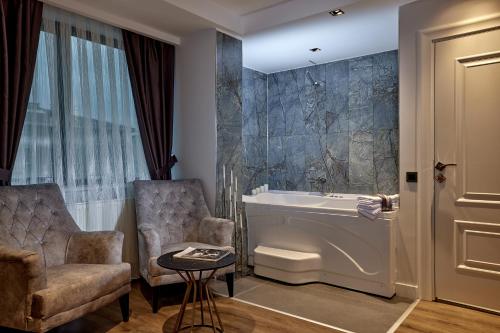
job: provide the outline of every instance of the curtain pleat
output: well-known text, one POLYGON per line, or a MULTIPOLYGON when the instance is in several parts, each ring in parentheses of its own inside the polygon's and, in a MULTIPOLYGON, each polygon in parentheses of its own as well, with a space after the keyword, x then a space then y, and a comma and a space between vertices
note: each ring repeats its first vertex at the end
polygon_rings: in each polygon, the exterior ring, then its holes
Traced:
POLYGON ((176 157, 171 155, 172 151, 173 115, 174 78, 175 58, 175 50, 174 46, 123 29, 123 39, 137 115, 144 151, 150 174, 152 179, 171 179, 171 169, 177 161, 176 157))
POLYGON ((9 185, 26 115, 28 102, 33 78, 39 38, 43 4, 35 0, 1 0, 0 5, 0 185, 9 185))
POLYGON ((124 260, 132 264, 133 275, 137 277, 137 235, 133 202, 133 180, 150 178, 142 144, 133 98, 121 30, 50 6, 45 4, 42 21, 42 29, 36 62, 35 73, 19 150, 17 155, 12 178, 12 184, 29 184, 53 182, 59 184, 70 212, 81 229, 86 231, 109 230, 119 230, 125 232, 124 249, 124 260))

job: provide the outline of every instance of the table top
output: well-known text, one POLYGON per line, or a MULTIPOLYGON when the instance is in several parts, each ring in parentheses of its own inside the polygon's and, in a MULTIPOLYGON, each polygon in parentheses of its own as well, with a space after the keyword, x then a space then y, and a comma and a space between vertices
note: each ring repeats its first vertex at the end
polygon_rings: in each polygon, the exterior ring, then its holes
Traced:
POLYGON ((178 271, 204 271, 218 269, 226 267, 235 263, 235 255, 232 253, 230 253, 221 259, 217 261, 196 260, 190 259, 186 259, 174 258, 173 255, 182 251, 174 251, 161 255, 157 260, 158 265, 165 268, 178 271))

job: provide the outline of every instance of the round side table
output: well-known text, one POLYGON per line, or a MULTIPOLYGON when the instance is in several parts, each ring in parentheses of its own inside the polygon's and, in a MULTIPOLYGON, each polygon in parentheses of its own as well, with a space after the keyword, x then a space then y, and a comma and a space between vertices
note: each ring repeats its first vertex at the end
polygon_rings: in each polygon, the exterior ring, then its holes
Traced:
POLYGON ((160 256, 157 260, 159 266, 176 271, 182 278, 186 282, 187 286, 183 301, 177 317, 174 332, 178 332, 189 328, 198 327, 205 327, 212 328, 214 332, 224 332, 223 325, 212 293, 207 284, 215 274, 217 270, 231 265, 235 263, 235 255, 231 253, 223 258, 216 262, 200 260, 194 260, 174 258, 173 255, 181 251, 170 252, 160 256), (184 315, 190 296, 191 290, 193 290, 192 305, 192 314, 191 325, 182 326, 184 315), (206 294, 206 302, 210 315, 211 325, 205 323, 204 312, 203 310, 204 302, 203 298, 206 294), (201 320, 201 324, 195 324, 196 303, 200 302, 201 320), (216 315, 219 327, 215 325, 213 313, 216 315), (209 271, 208 276, 203 277, 205 271, 209 271))

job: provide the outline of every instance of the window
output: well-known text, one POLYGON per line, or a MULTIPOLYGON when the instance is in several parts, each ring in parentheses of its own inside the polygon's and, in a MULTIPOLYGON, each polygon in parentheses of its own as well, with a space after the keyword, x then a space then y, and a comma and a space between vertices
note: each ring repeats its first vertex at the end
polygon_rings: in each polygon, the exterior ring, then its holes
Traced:
POLYGON ((53 182, 58 183, 63 191, 67 203, 75 203, 125 198, 130 196, 130 182, 136 179, 148 179, 149 175, 140 137, 120 30, 46 5, 44 9, 42 28, 32 89, 25 123, 13 173, 13 184, 28 184, 53 182))

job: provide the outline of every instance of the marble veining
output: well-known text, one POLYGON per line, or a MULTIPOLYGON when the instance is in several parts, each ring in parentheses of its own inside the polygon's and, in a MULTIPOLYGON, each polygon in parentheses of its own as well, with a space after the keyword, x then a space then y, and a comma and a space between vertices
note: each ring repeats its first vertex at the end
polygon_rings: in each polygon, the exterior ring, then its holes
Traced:
MULTIPOLYGON (((216 93, 217 133, 216 216, 232 219, 235 223, 234 246, 237 254, 236 271, 244 274, 246 270, 246 224, 241 199, 246 180, 243 176, 243 143, 244 131, 243 127, 244 119, 242 110, 243 100, 242 84, 243 80, 242 53, 242 41, 217 31, 216 44, 216 93)), ((246 122, 245 131, 251 132, 251 126, 246 122)))
POLYGON ((399 193, 398 58, 397 50, 382 53, 265 75, 248 69, 243 70, 243 167, 250 178, 243 193, 249 193, 252 187, 266 182, 263 170, 267 169, 267 180, 271 189, 358 193, 399 193), (262 86, 267 78, 267 125, 265 119, 262 105, 265 98, 262 86), (267 158, 262 164, 264 153, 263 136, 267 131, 267 158))

